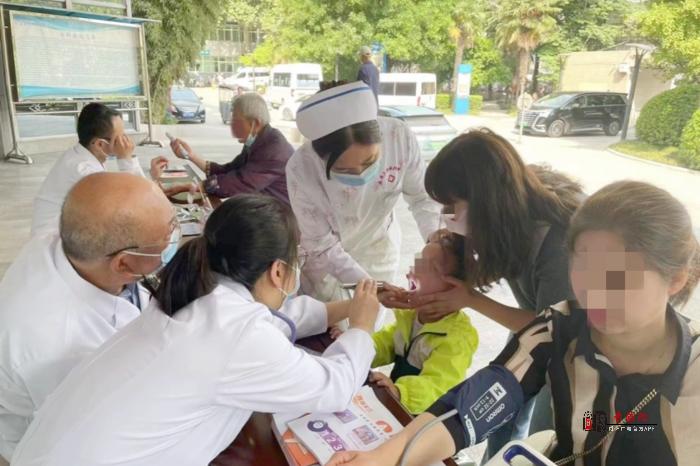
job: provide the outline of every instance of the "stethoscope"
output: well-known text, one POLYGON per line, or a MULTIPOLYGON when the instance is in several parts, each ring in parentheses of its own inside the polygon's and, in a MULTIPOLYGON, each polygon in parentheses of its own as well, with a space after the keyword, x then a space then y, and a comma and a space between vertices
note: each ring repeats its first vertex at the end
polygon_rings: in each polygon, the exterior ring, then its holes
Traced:
POLYGON ((295 324, 290 318, 279 311, 270 309, 271 314, 276 317, 284 321, 290 328, 291 333, 289 338, 293 345, 296 341, 297 330, 295 324))

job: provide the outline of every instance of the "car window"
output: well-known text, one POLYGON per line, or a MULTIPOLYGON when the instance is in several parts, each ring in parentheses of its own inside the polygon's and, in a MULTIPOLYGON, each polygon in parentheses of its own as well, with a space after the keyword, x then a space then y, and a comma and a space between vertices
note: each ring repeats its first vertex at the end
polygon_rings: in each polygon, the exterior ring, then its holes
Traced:
POLYGON ((246 73, 244 72, 242 72, 237 75, 236 74, 236 79, 240 79, 245 78, 246 73))
POLYGON ((290 87, 291 74, 289 73, 276 73, 274 74, 273 75, 273 86, 286 87, 290 87))
POLYGON ((197 96, 191 89, 183 88, 173 88, 171 91, 171 100, 180 101, 199 101, 197 96))
POLYGON ((605 104, 608 105, 625 105, 625 101, 624 100, 621 96, 617 95, 608 95, 606 96, 605 97, 605 104))
POLYGON ((297 74, 297 87, 304 89, 314 89, 319 88, 319 83, 320 79, 318 74, 297 74))
POLYGON ((256 72, 254 73, 255 77, 268 77, 269 75, 269 73, 265 72, 256 72))
POLYGON ((406 83, 396 83, 396 91, 395 95, 400 96, 415 96, 416 92, 417 86, 415 82, 408 82, 406 83))
POLYGON ((573 101, 571 105, 572 108, 581 108, 586 106, 586 96, 580 96, 573 101))
POLYGON ((593 107, 602 106, 606 105, 606 96, 602 95, 588 95, 587 98, 587 106, 589 107, 593 107))
POLYGON ((421 94, 424 95, 428 95, 435 94, 436 92, 436 84, 433 82, 423 82, 421 85, 421 94))
POLYGON ((406 117, 403 119, 409 127, 439 127, 450 126, 446 119, 441 115, 431 115, 429 116, 414 116, 406 117))
POLYGON ((394 95, 394 82, 380 82, 379 90, 379 94, 382 95, 394 95))
POLYGON ((540 107, 554 108, 558 108, 565 104, 574 96, 571 94, 553 94, 544 97, 536 101, 535 104, 540 107))

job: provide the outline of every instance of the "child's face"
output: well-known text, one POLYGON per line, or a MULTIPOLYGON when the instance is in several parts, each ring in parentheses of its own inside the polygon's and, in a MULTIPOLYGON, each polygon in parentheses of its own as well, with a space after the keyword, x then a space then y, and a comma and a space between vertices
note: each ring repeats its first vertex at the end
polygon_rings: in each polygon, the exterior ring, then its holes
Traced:
POLYGON ((589 325, 604 334, 612 335, 624 333, 630 333, 641 330, 659 319, 659 314, 664 313, 670 293, 670 284, 657 272, 646 266, 644 256, 638 252, 627 251, 622 238, 615 233, 604 231, 588 231, 580 234, 575 243, 575 250, 571 258, 570 277, 573 290, 579 303, 586 309, 589 325))
POLYGON ((409 283, 409 291, 413 291, 418 295, 423 295, 443 291, 449 288, 449 284, 442 280, 442 276, 453 274, 457 263, 455 258, 438 242, 430 242, 423 249, 421 253, 416 258, 414 264, 407 276, 409 283))

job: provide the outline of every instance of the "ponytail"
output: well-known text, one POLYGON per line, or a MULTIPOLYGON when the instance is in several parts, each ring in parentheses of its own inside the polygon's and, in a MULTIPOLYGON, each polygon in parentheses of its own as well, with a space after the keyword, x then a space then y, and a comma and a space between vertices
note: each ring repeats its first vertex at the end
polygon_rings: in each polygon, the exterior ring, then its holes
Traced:
POLYGON ((154 295, 164 313, 172 317, 176 311, 184 307, 195 300, 210 293, 215 285, 215 279, 210 266, 207 249, 207 242, 205 236, 200 236, 184 244, 160 273, 160 283, 157 288, 154 295))
POLYGON ((282 260, 291 265, 296 265, 299 239, 298 226, 290 208, 274 198, 258 194, 240 194, 230 198, 223 203, 210 215, 201 236, 184 244, 160 273, 160 283, 154 294, 163 312, 171 317, 180 309, 213 291, 218 281, 216 274, 225 276, 252 291, 257 282, 275 260, 282 260))

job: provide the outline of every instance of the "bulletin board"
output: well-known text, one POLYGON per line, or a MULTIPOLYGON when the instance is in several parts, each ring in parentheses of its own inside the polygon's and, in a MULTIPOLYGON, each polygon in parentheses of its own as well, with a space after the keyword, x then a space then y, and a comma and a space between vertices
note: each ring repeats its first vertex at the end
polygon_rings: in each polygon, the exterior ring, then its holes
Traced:
POLYGON ((61 17, 34 13, 13 11, 10 16, 16 89, 18 101, 76 98, 103 99, 122 97, 144 97, 144 90, 141 69, 143 63, 140 26, 133 24, 119 24, 85 18, 61 17))

